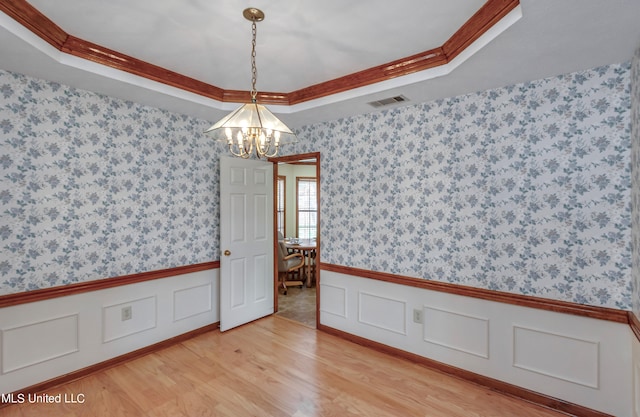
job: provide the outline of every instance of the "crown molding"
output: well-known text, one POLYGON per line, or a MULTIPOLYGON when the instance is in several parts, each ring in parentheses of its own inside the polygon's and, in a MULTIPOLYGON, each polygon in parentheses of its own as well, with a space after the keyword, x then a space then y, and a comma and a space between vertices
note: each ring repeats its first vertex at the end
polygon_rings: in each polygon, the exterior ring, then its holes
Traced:
MULTIPOLYGON (((289 106, 294 105, 433 68, 445 65, 450 62, 520 4, 519 0, 489 0, 451 36, 442 46, 367 69, 290 92, 259 92, 257 98, 260 103, 289 106)), ((246 91, 224 89, 149 63, 76 37, 67 33, 50 19, 24 0, 3 0, 0 4, 0 10, 58 50, 65 53, 158 82, 221 102, 243 103, 250 99, 250 93, 246 91)))

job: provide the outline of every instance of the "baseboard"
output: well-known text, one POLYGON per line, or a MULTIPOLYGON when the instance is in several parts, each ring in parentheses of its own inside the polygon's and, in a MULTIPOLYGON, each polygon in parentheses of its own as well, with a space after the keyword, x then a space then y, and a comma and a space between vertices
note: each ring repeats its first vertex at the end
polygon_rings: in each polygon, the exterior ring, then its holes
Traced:
POLYGON ((317 329, 324 332, 375 350, 411 361, 441 372, 485 387, 497 392, 516 397, 529 402, 574 416, 589 417, 612 417, 611 415, 546 395, 538 393, 507 383, 433 360, 361 337, 327 326, 320 324, 317 329))

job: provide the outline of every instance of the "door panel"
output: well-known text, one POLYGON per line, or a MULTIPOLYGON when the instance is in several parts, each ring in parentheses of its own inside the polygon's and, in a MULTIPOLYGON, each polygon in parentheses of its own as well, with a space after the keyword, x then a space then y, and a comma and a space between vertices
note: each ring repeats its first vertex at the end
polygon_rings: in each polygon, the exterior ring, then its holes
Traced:
POLYGON ((254 201, 255 212, 254 233, 255 238, 260 241, 264 241, 269 240, 267 229, 269 229, 268 225, 272 223, 272 207, 268 206, 269 200, 272 201, 272 199, 268 199, 266 195, 256 195, 254 201))
POLYGON ((241 308, 246 305, 246 276, 245 259, 236 259, 231 261, 230 288, 231 292, 230 296, 231 300, 230 306, 232 310, 234 309, 241 308))
POLYGON ((231 234, 230 238, 233 243, 240 243, 244 242, 246 238, 245 231, 245 223, 247 207, 246 206, 246 196, 242 194, 232 194, 230 197, 231 211, 232 217, 229 219, 231 228, 231 234))
POLYGON ((263 300, 267 298, 267 289, 271 290, 271 285, 267 286, 266 284, 270 284, 271 280, 266 275, 272 276, 273 273, 267 274, 267 258, 264 256, 258 256, 254 258, 256 276, 254 292, 255 297, 255 301, 259 301, 263 300))
POLYGON ((222 254, 220 258, 220 330, 224 331, 272 313, 274 309, 274 300, 272 286, 274 281, 273 224, 273 165, 268 162, 221 157, 220 190, 220 239, 222 254))

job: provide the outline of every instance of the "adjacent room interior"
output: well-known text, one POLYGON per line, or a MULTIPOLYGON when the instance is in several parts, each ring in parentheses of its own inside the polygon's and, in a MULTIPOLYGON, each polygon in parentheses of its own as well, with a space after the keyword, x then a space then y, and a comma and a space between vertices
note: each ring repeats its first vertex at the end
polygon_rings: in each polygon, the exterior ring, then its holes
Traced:
POLYGON ((317 266, 316 261, 319 211, 317 193, 319 183, 316 172, 318 168, 316 159, 305 159, 277 164, 277 177, 276 196, 277 204, 275 225, 287 248, 285 256, 295 253, 300 254, 298 265, 303 264, 287 277, 289 281, 294 281, 298 285, 287 285, 286 295, 283 288, 278 288, 277 297, 278 315, 303 323, 311 327, 316 328, 316 278, 317 266))

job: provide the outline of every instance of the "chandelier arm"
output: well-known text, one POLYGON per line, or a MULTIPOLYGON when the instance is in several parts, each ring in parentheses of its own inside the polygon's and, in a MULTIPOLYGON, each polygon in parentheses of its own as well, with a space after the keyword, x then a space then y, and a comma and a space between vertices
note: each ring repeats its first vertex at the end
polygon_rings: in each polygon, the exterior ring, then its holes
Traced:
POLYGON ((242 153, 240 152, 235 152, 233 149, 233 144, 231 143, 230 142, 228 146, 229 148, 229 152, 233 155, 237 157, 243 157, 242 153))
POLYGON ((243 137, 242 144, 233 142, 230 142, 228 146, 229 150, 232 155, 246 159, 250 157, 253 152, 253 141, 249 141, 250 145, 248 150, 246 144, 246 137, 243 137), (234 146, 237 146, 238 152, 234 151, 234 146))
POLYGON ((259 151, 259 152, 261 156, 259 157, 272 157, 276 156, 278 151, 279 145, 276 145, 275 137, 271 136, 271 137, 267 139, 265 134, 265 145, 262 150, 259 151), (272 150, 271 154, 269 151, 272 150))
POLYGON ((278 150, 279 146, 275 146, 272 148, 274 148, 273 152, 270 154, 265 154, 266 157, 269 158, 277 156, 278 152, 278 150))

